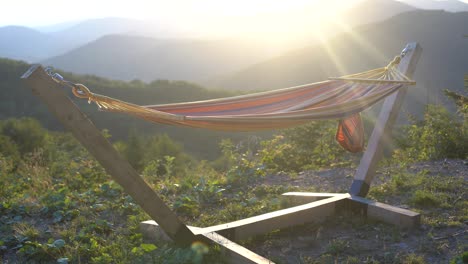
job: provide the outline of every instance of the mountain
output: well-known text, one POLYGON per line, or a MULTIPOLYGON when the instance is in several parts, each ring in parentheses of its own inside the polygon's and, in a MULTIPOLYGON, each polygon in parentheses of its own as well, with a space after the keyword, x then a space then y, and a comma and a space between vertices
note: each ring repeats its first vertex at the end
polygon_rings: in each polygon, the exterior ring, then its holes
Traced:
POLYGON ((46 34, 40 32, 26 27, 16 26, 7 26, 5 27, 0 27, 0 57, 6 57, 16 59, 31 61, 39 59, 49 54, 49 48, 52 44, 50 37, 46 34))
MULTIPOLYGON (((314 18, 310 16, 318 11, 310 9, 314 6, 308 6, 304 9, 289 11, 277 15, 261 14, 243 22, 250 28, 245 28, 245 34, 222 40, 199 40, 155 38, 133 35, 118 35, 106 36, 64 54, 42 61, 43 64, 50 65, 69 71, 85 74, 93 74, 109 78, 125 80, 140 79, 146 81, 150 81, 154 79, 179 79, 199 82, 243 68, 298 47, 303 47, 306 43, 317 42, 318 38, 313 32, 317 30, 318 26, 314 24, 314 18), (273 31, 265 33, 261 31, 265 20, 274 23, 268 26, 273 31), (288 24, 287 30, 283 32, 284 28, 278 24, 288 24), (295 18, 289 22, 288 18, 295 18)), ((397 14, 415 9, 405 4, 391 0, 365 0, 359 2, 352 8, 341 14, 340 19, 349 26, 379 21, 397 14)), ((332 22, 320 26, 325 38, 347 30, 338 23, 332 22)), ((221 23, 233 24, 222 21, 221 23)), ((81 24, 80 28, 86 28, 81 24)))
POLYGON ((343 19, 352 26, 362 25, 372 23, 379 22, 392 17, 398 14, 410 11, 414 11, 416 8, 412 6, 402 2, 390 0, 364 0, 359 2, 348 10, 342 15, 343 19))
POLYGON ((157 79, 196 80, 210 77, 214 75, 231 72, 267 58, 267 53, 262 46, 253 46, 249 43, 231 40, 209 40, 156 39, 145 37, 121 35, 109 35, 62 55, 41 62, 45 65, 50 65, 64 70, 82 74, 92 74, 115 79, 126 80, 140 79, 146 81, 157 79))
POLYGON ((55 24, 51 24, 42 26, 34 27, 34 29, 43 33, 51 33, 61 31, 76 25, 84 21, 80 20, 77 20, 75 21, 68 21, 55 24))
POLYGON ((463 92, 463 76, 468 70, 468 40, 462 36, 467 33, 468 13, 450 13, 442 11, 424 11, 420 10, 401 14, 380 23, 364 26, 340 35, 323 43, 313 45, 255 65, 211 83, 212 86, 228 89, 263 90, 285 87, 324 80, 331 76, 338 76, 362 71, 386 65, 395 55, 399 54, 406 43, 416 41, 420 43, 423 48, 423 53, 414 77, 419 85, 411 88, 405 106, 411 113, 421 113, 423 104, 446 101, 440 90, 447 88, 463 92))
POLYGON ((104 36, 116 34, 130 34, 147 36, 172 37, 179 36, 177 29, 168 25, 163 22, 149 21, 133 19, 113 17, 108 18, 94 19, 83 21, 77 24, 59 31, 53 32, 50 34, 55 38, 67 41, 80 42, 79 46, 85 43, 88 43, 104 36))
POLYGON ((464 12, 468 11, 468 4, 464 2, 456 0, 438 0, 440 1, 432 0, 400 0, 410 5, 421 9, 436 10, 443 10, 451 12, 464 12))
POLYGON ((0 57, 24 60, 30 62, 37 62, 44 59, 62 54, 109 34, 115 34, 156 35, 162 37, 173 37, 178 35, 177 30, 166 25, 153 22, 122 18, 105 18, 88 20, 77 23, 72 22, 44 27, 42 31, 25 27, 13 26, 0 27, 0 57), (54 29, 63 28, 55 32, 54 29))

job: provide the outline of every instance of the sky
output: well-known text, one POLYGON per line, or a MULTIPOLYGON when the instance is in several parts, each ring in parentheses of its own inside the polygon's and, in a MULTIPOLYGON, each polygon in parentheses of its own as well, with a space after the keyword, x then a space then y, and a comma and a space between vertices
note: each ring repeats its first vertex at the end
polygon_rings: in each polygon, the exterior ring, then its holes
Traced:
MULTIPOLYGON (((344 9, 348 7, 358 0, 106 0, 81 0, 77 1, 63 0, 0 0, 0 1, 8 1, 8 4, 1 4, 0 15, 0 26, 11 25, 18 25, 36 27, 95 18, 114 17, 121 17, 148 20, 158 20, 178 22, 201 20, 217 17, 232 17, 252 16, 262 13, 272 14, 296 10, 309 6, 326 7, 331 10, 344 9)), ((468 0, 463 0, 468 3, 468 0)))
POLYGON ((207 17, 225 16, 251 16, 260 13, 273 13, 300 9, 306 6, 315 5, 342 8, 349 6, 354 0, 234 0, 227 1, 213 0, 119 0, 82 0, 76 1, 54 0, 17 0, 13 1, 5 0, 0 1, 8 1, 8 4, 2 4, 0 12, 0 26, 9 25, 18 25, 36 27, 71 21, 76 21, 94 18, 115 17, 121 17, 151 20, 159 19, 166 20, 203 19, 207 17))

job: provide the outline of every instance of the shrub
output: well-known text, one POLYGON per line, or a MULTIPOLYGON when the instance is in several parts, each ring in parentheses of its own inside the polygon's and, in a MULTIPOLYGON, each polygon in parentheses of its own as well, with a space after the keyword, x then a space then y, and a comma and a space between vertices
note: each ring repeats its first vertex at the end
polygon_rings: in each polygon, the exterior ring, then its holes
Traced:
MULTIPOLYGON (((37 120, 30 118, 23 118, 19 119, 9 119, 0 123, 0 133, 5 137, 7 137, 17 145, 20 154, 25 154, 33 151, 36 149, 44 146, 46 142, 47 136, 47 132, 40 124, 37 120)), ((8 147, 7 140, 3 138, 2 143, 8 147)), ((11 145, 9 147, 11 150, 11 145)))
POLYGON ((468 135, 465 122, 456 118, 448 112, 446 108, 438 105, 428 105, 425 111, 423 120, 419 121, 415 121, 410 125, 404 127, 403 132, 398 138, 398 144, 400 149, 396 151, 394 156, 395 160, 410 162, 416 161, 433 160, 447 158, 459 158, 463 159, 468 157, 468 135))

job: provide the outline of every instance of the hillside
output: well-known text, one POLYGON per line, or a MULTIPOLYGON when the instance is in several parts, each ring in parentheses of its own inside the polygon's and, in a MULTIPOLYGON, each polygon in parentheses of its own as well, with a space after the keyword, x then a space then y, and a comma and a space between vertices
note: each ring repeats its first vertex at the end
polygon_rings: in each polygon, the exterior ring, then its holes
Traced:
POLYGON ((62 54, 109 34, 120 34, 124 33, 129 34, 156 35, 160 37, 174 37, 178 32, 174 29, 162 23, 158 25, 154 22, 143 21, 123 18, 103 18, 101 19, 92 19, 74 23, 65 23, 43 28, 34 29, 20 26, 10 26, 0 27, 0 57, 23 60, 30 62, 37 62, 44 59, 62 54), (60 28, 59 30, 47 30, 49 29, 60 28))
POLYGON ((32 61, 40 59, 46 56, 50 55, 52 42, 48 35, 27 27, 15 26, 7 26, 5 27, 0 27, 0 57, 6 57, 16 59, 32 61))
POLYGON ((79 74, 91 74, 114 79, 127 80, 140 79, 146 81, 151 81, 157 79, 186 80, 199 80, 219 74, 225 74, 250 65, 257 62, 268 58, 268 53, 261 45, 254 46, 250 43, 231 40, 179 40, 157 39, 146 37, 119 35, 109 35, 62 55, 45 60, 42 64, 52 66, 79 74))
POLYGON ((413 11, 396 16, 383 22, 361 27, 347 33, 341 34, 329 41, 304 48, 245 69, 232 75, 221 78, 217 81, 211 82, 211 86, 228 89, 265 90, 297 85, 324 80, 331 76, 338 76, 357 72, 383 66, 402 50, 406 43, 415 41, 420 43, 423 48, 423 54, 416 71, 414 78, 419 84, 415 87, 411 88, 404 107, 412 113, 421 113, 423 105, 430 102, 444 103, 446 99, 442 95, 441 90, 448 88, 459 91, 463 91, 463 76, 468 68, 467 40, 463 36, 466 32, 466 25, 468 25, 468 13, 451 13, 440 11, 413 11))
POLYGON ((421 9, 436 10, 443 10, 451 12, 464 12, 468 11, 468 4, 464 2, 457 0, 438 0, 440 1, 432 0, 400 0, 410 5, 421 9))
MULTIPOLYGON (((243 138, 247 134, 239 133, 235 134, 195 129, 191 129, 153 124, 127 116, 115 114, 99 112, 96 106, 87 104, 84 100, 76 100, 76 102, 85 113, 89 115, 100 129, 109 129, 113 136, 113 140, 126 139, 131 131, 143 136, 166 133, 172 138, 184 144, 186 150, 202 158, 215 158, 218 154, 218 144, 222 138, 243 138)), ((93 76, 85 76, 63 73, 66 78, 86 85, 95 92, 141 104, 150 104, 187 101, 224 97, 232 94, 225 91, 214 91, 205 89, 197 85, 181 81, 155 81, 148 84, 140 81, 124 82, 110 80, 93 76)), ((46 108, 21 81, 19 77, 29 68, 29 64, 0 58, 0 119, 31 117, 38 119, 47 129, 61 130, 62 128, 46 108)), ((75 98, 70 94, 71 98, 75 98)))
MULTIPOLYGON (((412 11, 416 10, 416 7, 411 6, 407 4, 398 1, 388 0, 362 0, 350 9, 341 15, 342 20, 346 22, 351 27, 383 21, 384 20, 405 12, 412 11)), ((339 26, 336 30, 340 30, 339 26)))

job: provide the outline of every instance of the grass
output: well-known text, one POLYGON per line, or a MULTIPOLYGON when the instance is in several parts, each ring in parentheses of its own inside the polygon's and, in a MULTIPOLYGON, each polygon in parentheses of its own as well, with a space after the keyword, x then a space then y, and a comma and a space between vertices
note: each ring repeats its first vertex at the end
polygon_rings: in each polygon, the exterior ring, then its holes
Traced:
MULTIPOLYGON (((139 223, 150 218, 142 210, 104 171, 77 143, 60 134, 47 145, 25 154, 20 159, 0 154, 0 248, 0 262, 13 263, 225 263, 219 247, 207 247, 203 243, 181 248, 169 242, 157 241, 146 241, 138 229, 139 223)), ((410 171, 403 168, 389 166, 382 170, 382 184, 372 187, 370 194, 371 198, 396 205, 404 205, 423 214, 423 230, 418 230, 413 233, 353 215, 340 215, 321 225, 311 225, 274 232, 242 242, 279 263, 286 262, 285 256, 275 255, 273 249, 282 247, 285 241, 296 241, 297 237, 310 236, 298 246, 306 248, 294 258, 293 263, 419 263, 445 255, 453 256, 454 264, 465 260, 467 247, 450 241, 458 239, 456 230, 462 229, 468 219, 468 202, 466 198, 466 183, 463 178, 434 173, 427 170, 410 171), (406 245, 416 238, 420 239, 416 244, 406 245)), ((281 209, 287 206, 279 197, 282 193, 290 191, 320 191, 322 186, 305 186, 293 187, 281 182, 274 184, 264 184, 268 179, 262 167, 239 155, 237 163, 224 172, 216 171, 206 162, 199 162, 193 166, 175 167, 178 161, 173 157, 166 156, 156 162, 150 162, 142 171, 142 177, 178 215, 185 223, 202 227, 219 224, 281 209)), ((297 180, 299 175, 291 175, 297 180)))
MULTIPOLYGON (((79 158, 66 165, 57 164, 41 165, 37 160, 40 156, 23 161, 16 169, 4 165, 1 179, 4 183, 9 182, 2 191, 5 198, 0 204, 1 215, 0 244, 3 260, 8 261, 13 259, 19 262, 107 263, 224 263, 219 248, 208 248, 201 244, 186 248, 179 248, 169 242, 146 242, 138 230, 139 222, 148 219, 147 215, 113 182, 93 160, 79 158)), ((208 172, 197 178, 185 179, 173 177, 147 180, 179 214, 188 223, 199 226, 207 226, 235 220, 283 208, 284 204, 278 198, 280 194, 295 189, 290 187, 258 184, 254 178, 245 189, 233 184, 215 172, 208 172)), ((431 228, 459 227, 467 220, 466 201, 460 199, 464 194, 459 185, 466 184, 457 179, 439 175, 429 175, 428 170, 413 174, 405 171, 399 171, 386 182, 371 191, 371 196, 378 199, 393 197, 424 212, 423 223, 431 228), (444 214, 440 214, 439 208, 444 210, 444 214)), ((323 240, 327 241, 318 257, 303 256, 299 258, 300 263, 377 263, 424 263, 427 256, 436 252, 444 255, 446 246, 433 240, 437 235, 428 230, 428 239, 420 243, 416 253, 404 254, 388 249, 377 253, 373 251, 374 258, 362 258, 367 250, 348 238, 329 238, 321 226, 305 231, 315 235, 315 241, 323 240)), ((407 233, 394 227, 351 216, 345 215, 330 224, 356 231, 358 240, 373 240, 378 233, 378 242, 383 248, 406 241, 407 233)), ((250 244, 266 243, 258 241, 272 241, 286 235, 281 231, 272 233, 263 238, 251 240, 250 244)), ((463 248, 459 248, 457 259, 463 259, 463 248)), ((6 157, 1 157, 2 164, 10 164, 6 157)), ((311 247, 317 247, 317 242, 312 242, 311 247)))

